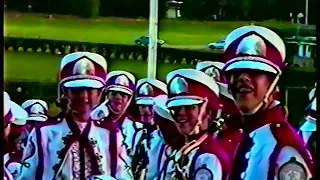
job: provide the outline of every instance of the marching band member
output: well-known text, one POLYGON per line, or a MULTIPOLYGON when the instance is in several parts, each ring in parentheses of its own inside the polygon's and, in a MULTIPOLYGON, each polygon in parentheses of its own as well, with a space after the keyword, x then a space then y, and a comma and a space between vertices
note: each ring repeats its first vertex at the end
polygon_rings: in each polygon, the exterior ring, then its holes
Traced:
POLYGON ((124 138, 121 144, 127 151, 128 157, 121 157, 126 164, 127 169, 125 170, 132 172, 135 177, 139 176, 137 170, 137 166, 143 159, 137 156, 138 150, 141 146, 140 145, 145 138, 146 134, 143 124, 137 122, 131 118, 128 114, 128 109, 134 96, 135 86, 135 77, 131 73, 124 71, 113 71, 109 72, 106 79, 105 100, 102 104, 95 108, 91 115, 93 119, 104 117, 104 121, 112 121, 116 123, 118 127, 124 138))
POLYGON ((211 77, 215 79, 219 87, 219 99, 223 106, 222 107, 222 118, 226 121, 225 123, 229 128, 238 130, 241 126, 241 120, 240 122, 241 116, 240 112, 234 101, 234 99, 232 95, 229 90, 228 86, 226 83, 222 70, 224 66, 224 63, 220 62, 206 61, 202 61, 197 64, 196 69, 197 70, 204 72, 211 77))
POLYGON ((17 179, 78 179, 80 180, 98 178, 119 179, 126 180, 131 179, 131 174, 126 169, 124 162, 119 160, 118 156, 126 156, 126 152, 121 146, 121 142, 123 138, 113 122, 92 121, 90 118, 90 113, 94 107, 98 105, 105 85, 107 63, 105 59, 100 55, 94 53, 84 52, 76 52, 67 55, 62 58, 60 66, 60 78, 58 90, 58 97, 62 97, 61 92, 69 102, 70 110, 66 113, 55 119, 50 119, 38 127, 33 128, 29 136, 26 148, 23 155, 23 164, 20 175, 17 179))
POLYGON ((279 103, 273 99, 273 94, 277 83, 281 74, 281 70, 285 65, 285 46, 281 38, 275 33, 267 28, 256 26, 244 26, 233 31, 227 36, 224 57, 226 61, 224 68, 225 75, 236 103, 243 117, 244 129, 244 137, 243 141, 237 150, 234 167, 230 179, 237 179, 254 180, 259 179, 263 180, 272 179, 279 179, 279 180, 291 178, 306 180, 312 178, 313 163, 302 141, 290 124, 286 120, 285 113, 279 103))
POLYGON ((212 61, 202 61, 197 63, 196 69, 205 73, 209 76, 215 79, 219 87, 219 99, 222 105, 222 112, 221 117, 224 121, 224 125, 222 129, 218 132, 217 137, 222 145, 228 153, 232 161, 235 155, 236 149, 241 141, 242 127, 242 118, 239 110, 234 101, 234 99, 228 88, 228 86, 223 75, 223 71, 224 63, 220 62, 212 61))
POLYGON ((8 165, 13 162, 20 162, 22 158, 22 154, 25 147, 27 143, 27 139, 29 134, 34 126, 36 122, 42 122, 46 120, 47 118, 46 113, 48 110, 47 104, 44 101, 40 100, 28 100, 21 105, 21 106, 28 114, 28 118, 23 120, 24 121, 14 121, 11 125, 11 130, 9 136, 9 143, 11 147, 10 153, 8 153, 9 157, 10 157, 6 164, 7 165, 8 165))
POLYGON ((175 125, 172 117, 169 111, 166 106, 167 99, 167 95, 159 95, 154 98, 154 103, 153 107, 154 115, 154 122, 158 129, 152 132, 150 140, 150 147, 147 152, 148 163, 146 167, 146 175, 145 180, 152 180, 157 179, 164 164, 169 161, 171 156, 175 150, 179 150, 184 144, 184 136, 180 134, 175 125))
POLYGON ((316 93, 315 95, 316 88, 314 88, 310 91, 309 95, 309 99, 310 103, 306 110, 307 114, 305 118, 304 119, 305 122, 303 124, 300 128, 298 133, 303 140, 306 145, 306 146, 312 155, 313 157, 313 159, 315 159, 316 151, 316 132, 317 128, 316 126, 317 100, 316 93))
POLYGON ((159 95, 163 95, 167 94, 167 89, 166 84, 158 80, 149 78, 142 78, 144 79, 140 79, 137 83, 136 90, 136 103, 139 107, 140 116, 140 121, 144 124, 148 124, 152 125, 154 124, 152 107, 154 103, 153 98, 154 98, 159 95))
POLYGON ((5 165, 14 178, 16 178, 18 171, 19 170, 21 165, 19 162, 21 161, 23 152, 26 145, 27 139, 29 134, 25 126, 26 120, 26 119, 22 120, 22 119, 18 120, 15 120, 11 123, 10 128, 10 132, 8 138, 8 148, 6 148, 6 150, 8 149, 7 154, 5 154, 4 159, 5 165))
POLYGON ((177 151, 175 153, 170 161, 163 165, 163 169, 158 179, 211 179, 216 180, 227 179, 230 169, 229 160, 227 155, 214 137, 207 131, 211 125, 219 115, 220 108, 219 97, 219 88, 214 80, 204 73, 193 69, 181 69, 170 72, 166 77, 168 92, 168 99, 167 106, 171 113, 178 131, 184 136, 184 146, 177 151))
MULTIPOLYGON (((13 122, 17 123, 18 124, 24 124, 28 115, 27 112, 24 111, 22 107, 12 101, 11 102, 10 96, 5 91, 3 97, 4 99, 3 103, 4 107, 3 112, 4 119, 3 117, 4 129, 5 151, 8 151, 7 147, 9 139, 8 138, 10 131, 11 126, 13 122)), ((7 180, 13 180, 13 175, 17 174, 14 171, 21 165, 16 162, 9 162, 10 160, 10 156, 8 153, 4 155, 4 179, 7 180)))
POLYGON ((145 79, 141 79, 137 82, 136 91, 136 103, 138 106, 140 114, 140 122, 143 124, 147 131, 147 135, 149 136, 153 131, 157 129, 156 125, 154 123, 154 114, 153 110, 154 98, 159 95, 163 95, 167 94, 167 89, 166 84, 158 80, 149 78, 143 78, 145 79))
POLYGON ((25 101, 21 106, 27 111, 29 116, 26 123, 27 125, 28 131, 31 132, 31 129, 36 125, 42 122, 45 122, 48 118, 47 113, 48 115, 48 106, 46 102, 42 100, 38 99, 32 99, 25 101))

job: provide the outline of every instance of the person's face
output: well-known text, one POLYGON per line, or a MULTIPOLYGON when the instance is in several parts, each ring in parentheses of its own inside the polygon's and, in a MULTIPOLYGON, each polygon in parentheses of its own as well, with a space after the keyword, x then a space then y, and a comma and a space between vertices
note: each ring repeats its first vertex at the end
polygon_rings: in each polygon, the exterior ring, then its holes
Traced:
POLYGON ((107 99, 110 101, 110 105, 113 111, 117 112, 115 113, 120 113, 124 111, 125 109, 125 108, 129 102, 130 95, 127 94, 122 92, 116 91, 108 91, 107 95, 107 99))
POLYGON ((239 109, 243 112, 248 112, 252 110, 260 104, 263 100, 271 84, 272 80, 272 76, 265 73, 261 71, 252 71, 254 70, 248 71, 249 70, 245 71, 233 72, 231 75, 229 84, 233 96, 239 109))
POLYGON ((98 89, 92 89, 86 88, 88 89, 79 88, 75 88, 73 89, 68 89, 67 92, 67 97, 70 101, 70 106, 71 110, 80 114, 86 114, 90 113, 95 106, 97 106, 100 100, 101 91, 98 89))
POLYGON ((138 108, 139 106, 140 118, 142 123, 151 124, 155 123, 153 121, 154 118, 153 109, 151 105, 139 105, 138 108))
POLYGON ((171 109, 173 112, 173 116, 176 122, 177 128, 180 132, 180 133, 184 135, 188 135, 192 132, 198 121, 198 117, 200 112, 200 106, 198 105, 193 105, 189 106, 182 106, 171 108, 171 109))

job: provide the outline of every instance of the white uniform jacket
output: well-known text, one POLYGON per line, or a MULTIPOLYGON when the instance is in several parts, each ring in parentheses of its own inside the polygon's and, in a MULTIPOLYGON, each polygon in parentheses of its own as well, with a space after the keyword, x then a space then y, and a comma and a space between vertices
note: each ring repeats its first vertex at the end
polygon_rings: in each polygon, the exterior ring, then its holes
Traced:
POLYGON ((214 137, 204 135, 194 143, 186 144, 181 150, 173 152, 172 156, 169 161, 164 164, 157 180, 187 179, 200 179, 221 180, 225 180, 229 172, 229 160, 228 156, 213 138, 214 137), (183 158, 182 154, 185 154, 183 158))
POLYGON ((132 120, 128 117, 126 117, 121 121, 117 120, 118 126, 123 137, 123 138, 121 142, 122 147, 127 150, 128 157, 129 158, 125 159, 126 165, 128 167, 129 167, 135 177, 140 176, 136 174, 141 172, 138 171, 140 164, 143 162, 144 158, 138 155, 139 154, 141 149, 143 144, 142 143, 143 141, 146 137, 146 129, 143 128, 143 124, 136 122, 132 120))
POLYGON ((151 133, 150 138, 150 143, 149 141, 150 146, 147 152, 148 163, 146 167, 146 175, 145 179, 148 180, 156 180, 160 174, 160 170, 163 169, 163 165, 166 163, 164 162, 169 160, 173 153, 173 149, 171 146, 167 145, 163 138, 160 130, 156 130, 151 133))
POLYGON ((230 179, 257 180, 269 180, 294 179, 309 180, 312 176, 312 161, 310 155, 308 155, 303 143, 299 137, 286 121, 282 123, 267 124, 251 132, 248 138, 242 147, 246 147, 239 151, 237 156, 241 155, 241 160, 238 159, 234 169, 236 169, 242 166, 239 170, 235 170, 237 175, 233 175, 230 179))
POLYGON ((118 180, 128 180, 133 179, 132 172, 125 162, 128 158, 127 152, 122 145, 123 137, 116 127, 115 123, 109 122, 89 121, 83 131, 81 132, 75 122, 65 118, 59 119, 50 121, 45 125, 34 129, 30 134, 27 145, 22 158, 24 165, 23 165, 18 179, 38 180, 65 179, 75 180, 80 179, 89 179, 95 177, 112 177, 118 180))

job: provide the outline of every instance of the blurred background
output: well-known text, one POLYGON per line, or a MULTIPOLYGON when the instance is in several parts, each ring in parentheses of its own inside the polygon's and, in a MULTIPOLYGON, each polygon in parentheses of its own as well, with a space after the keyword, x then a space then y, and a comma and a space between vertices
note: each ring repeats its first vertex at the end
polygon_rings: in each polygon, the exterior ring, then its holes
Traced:
MULTIPOLYGON (((5 50, 4 54, 5 80, 5 89, 17 103, 33 98, 40 98, 49 103, 51 116, 58 112, 54 104, 57 94, 57 77, 58 67, 61 57, 67 53, 77 51, 92 51, 103 55, 108 60, 108 71, 117 70, 124 70, 132 72, 138 78, 147 77, 147 64, 149 37, 149 0, 4 0, 4 34, 5 50)), ((316 0, 196 0, 169 1, 158 0, 158 12, 159 16, 158 25, 159 31, 158 38, 157 78, 163 80, 168 72, 179 68, 194 67, 197 62, 203 60, 220 61, 225 36, 235 28, 245 25, 253 24, 265 26, 275 31, 284 39, 287 49, 287 59, 288 67, 284 72, 280 85, 280 89, 283 95, 283 102, 289 110, 289 118, 293 125, 297 126, 304 113, 308 100, 308 93, 314 85, 316 78, 315 74, 316 40, 315 22, 316 18, 316 0)))

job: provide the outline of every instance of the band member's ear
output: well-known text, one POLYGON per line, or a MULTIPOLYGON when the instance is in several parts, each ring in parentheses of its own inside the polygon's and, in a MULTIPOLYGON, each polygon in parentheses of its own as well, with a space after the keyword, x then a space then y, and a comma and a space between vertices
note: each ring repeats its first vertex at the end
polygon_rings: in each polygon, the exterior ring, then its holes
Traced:
POLYGON ((213 118, 212 114, 213 114, 211 110, 207 109, 206 110, 206 114, 205 119, 209 119, 209 120, 213 118))

